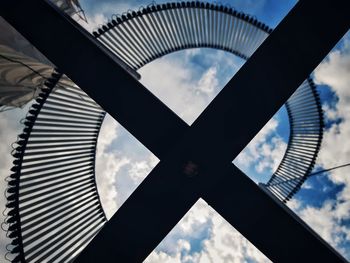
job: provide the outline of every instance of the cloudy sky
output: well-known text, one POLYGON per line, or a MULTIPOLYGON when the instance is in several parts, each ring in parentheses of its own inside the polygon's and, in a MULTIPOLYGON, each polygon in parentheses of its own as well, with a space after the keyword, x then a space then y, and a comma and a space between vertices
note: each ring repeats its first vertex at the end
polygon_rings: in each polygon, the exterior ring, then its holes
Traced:
MULTIPOLYGON (((192 123, 233 75, 237 72, 244 62, 235 56, 221 51, 205 49, 191 49, 166 56, 153 62, 139 70, 142 83, 188 123, 192 123)), ((148 262, 186 262, 269 262, 267 258, 201 199, 200 199, 146 260, 148 262)), ((107 115, 99 137, 96 168, 97 182, 103 205, 108 217, 112 216, 137 186, 147 175, 159 160, 113 119, 107 115)), ((347 34, 321 64, 315 69, 313 76, 321 96, 326 117, 326 130, 316 169, 328 168, 350 162, 350 147, 346 143, 350 136, 350 49, 350 34, 347 34)), ((350 260, 350 168, 344 168, 310 178, 304 185, 302 189, 288 205, 319 234, 346 257, 350 260)), ((288 138, 288 121, 283 107, 233 162, 256 182, 265 182, 275 170, 285 151, 288 138)), ((295 1, 242 0, 228 2, 237 9, 256 16, 259 20, 274 28, 293 6, 295 1)), ((107 21, 112 14, 117 14, 149 4, 150 1, 80 0, 90 22, 86 26, 90 31, 107 21)), ((1 148, 0 171, 2 178, 6 176, 11 165, 10 146, 22 128, 18 121, 25 115, 26 109, 0 113, 0 134, 3 144, 1 148)), ((5 240, 3 236, 1 245, 3 252, 5 240)))

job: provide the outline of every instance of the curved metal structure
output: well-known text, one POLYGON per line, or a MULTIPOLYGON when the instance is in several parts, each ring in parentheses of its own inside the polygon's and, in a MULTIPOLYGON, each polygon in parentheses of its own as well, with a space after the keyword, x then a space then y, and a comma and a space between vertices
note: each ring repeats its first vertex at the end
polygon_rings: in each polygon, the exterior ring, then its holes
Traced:
POLYGON ((199 48, 204 47, 224 50, 232 53, 244 59, 248 59, 262 42, 267 38, 272 29, 250 16, 225 6, 199 2, 179 2, 159 5, 151 5, 136 12, 132 11, 121 16, 117 16, 106 25, 94 32, 94 36, 119 57, 123 59, 129 66, 135 70, 156 59, 167 54, 180 50, 191 48, 199 48))
MULTIPOLYGON (((9 236, 13 239, 11 252, 18 255, 11 261, 16 262, 64 262, 71 261, 91 239, 106 221, 96 187, 94 170, 96 143, 105 112, 83 92, 64 77, 57 76, 48 83, 31 109, 26 119, 24 132, 19 137, 18 145, 13 154, 15 159, 7 193, 9 211, 7 221, 9 225, 9 236)), ((94 33, 95 37, 135 71, 161 56, 183 49, 205 47, 225 50, 245 59, 249 58, 272 30, 255 19, 225 6, 192 2, 183 2, 149 6, 137 12, 130 12, 113 20, 94 33)), ((308 78, 286 104, 290 125, 290 134, 289 143, 282 162, 265 187, 281 201, 288 201, 300 187, 312 169, 321 143, 323 122, 319 98, 312 80, 308 78)))
POLYGON ((74 258, 85 245, 89 242, 107 220, 101 205, 95 181, 95 155, 98 135, 105 113, 97 104, 68 79, 60 74, 55 73, 47 82, 33 105, 24 121, 25 127, 16 144, 13 154, 15 160, 9 180, 9 187, 7 191, 7 208, 9 208, 7 222, 9 226, 9 237, 13 239, 11 253, 18 253, 17 257, 12 258, 12 262, 66 262, 74 258))
MULTIPOLYGON (((220 49, 235 54, 243 59, 247 60, 273 30, 250 16, 226 6, 200 2, 178 2, 158 5, 151 5, 136 12, 132 11, 121 16, 117 16, 106 25, 94 32, 95 37, 116 55, 124 60, 132 69, 136 70, 156 59, 170 53, 189 48, 209 48, 220 49)), ((286 202, 297 192, 312 170, 321 144, 323 131, 323 116, 320 101, 314 84, 310 78, 304 82, 290 99, 285 104, 287 109, 290 125, 290 136, 288 146, 282 162, 265 187, 281 201, 286 202)))
POLYGON ((309 176, 313 169, 322 141, 324 124, 323 119, 323 113, 320 100, 315 85, 309 77, 297 90, 285 104, 289 118, 290 128, 290 134, 287 148, 283 158, 277 169, 265 186, 265 187, 279 199, 284 202, 290 200, 309 176))

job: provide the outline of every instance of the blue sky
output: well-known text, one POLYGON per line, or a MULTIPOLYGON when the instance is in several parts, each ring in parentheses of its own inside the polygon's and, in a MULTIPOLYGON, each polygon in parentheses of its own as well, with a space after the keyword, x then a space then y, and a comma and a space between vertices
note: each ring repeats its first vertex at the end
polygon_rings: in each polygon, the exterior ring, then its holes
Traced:
MULTIPOLYGON (((228 1, 205 1, 208 2, 218 2, 223 4, 227 4, 233 7, 237 10, 256 16, 259 20, 265 23, 271 27, 275 27, 281 20, 291 9, 297 1, 293 0, 286 0, 282 1, 276 0, 232 0, 228 1)), ((101 1, 91 0, 80 0, 81 4, 86 13, 90 18, 102 12, 105 16, 109 17, 113 14, 121 14, 129 9, 137 9, 141 6, 146 6, 153 1, 137 0, 124 1, 116 0, 105 0, 101 1)), ((170 1, 163 0, 155 1, 155 3, 165 3, 170 1)))
MULTIPOLYGON (((151 63, 138 71, 142 76, 141 82, 188 123, 192 122, 239 69, 244 62, 233 55, 220 51, 205 49, 194 49, 179 52, 166 56, 151 63)), ((199 262, 252 262, 270 262, 267 258, 262 254, 210 207, 200 199, 149 257, 146 262, 192 263, 199 262)), ((107 116, 100 133, 97 156, 97 181, 103 204, 108 216, 113 214, 158 162, 157 158, 113 119, 107 116)), ((350 162, 350 147, 344 142, 350 138, 350 45, 350 37, 348 33, 313 74, 321 95, 326 117, 326 129, 323 143, 316 169, 326 168, 350 162)), ((307 181, 301 190, 288 205, 318 233, 350 260, 350 184, 349 169, 345 168, 329 173, 314 177, 307 181)), ((283 155, 289 135, 289 127, 285 110, 282 108, 248 146, 235 162, 247 175, 257 182, 266 181, 273 172, 283 155)), ((297 1, 241 0, 243 1, 225 1, 238 10, 251 14, 271 27, 275 27, 293 6, 297 1)), ((90 22, 87 26, 90 31, 105 22, 113 14, 122 13, 130 8, 137 8, 142 5, 147 5, 150 1, 112 1, 80 0, 81 4, 90 22)), ((0 116, 1 127, 7 127, 0 132, 0 136, 7 142, 16 141, 9 134, 20 131, 19 118, 25 114, 25 110, 11 112, 0 116)), ((6 169, 2 169, 1 173, 6 174, 6 169)), ((0 166, 7 168, 8 164, 0 166)), ((156 1, 160 3, 167 1, 156 1)))
MULTIPOLYGON (((191 123, 241 66, 244 62, 236 57, 220 51, 203 49, 183 51, 164 57, 146 66, 140 70, 142 77, 141 82, 187 122, 191 123), (206 94, 192 92, 196 89, 207 90, 206 94), (208 87, 203 89, 203 85, 208 87)), ((252 246, 207 205, 203 199, 196 204, 149 258, 149 262, 206 262, 212 260, 219 263, 225 255, 234 262, 262 262, 267 260, 252 246), (221 241, 226 238, 236 240, 229 247, 221 241), (224 231, 230 234, 220 236, 217 231, 224 231)), ((347 193, 347 181, 343 179, 344 168, 335 179, 330 173, 310 178, 289 206, 295 211, 321 235, 344 254, 350 238, 347 220, 350 211, 336 205, 344 202, 342 195, 347 193), (330 215, 342 210, 337 218, 330 215)), ((284 153, 289 134, 289 127, 285 110, 283 107, 234 162, 248 175, 257 182, 267 181, 284 153)), ((121 202, 114 209, 118 207, 152 168, 157 162, 145 148, 118 126, 119 132, 109 147, 120 158, 128 158, 129 163, 121 168, 113 184, 116 190, 115 198, 121 202), (140 172, 135 169, 133 158, 138 164, 140 172), (129 176, 130 170, 138 176, 129 176)), ((338 83, 332 86, 329 80, 338 76, 333 74, 327 78, 317 70, 315 79, 318 83, 327 118, 326 141, 316 169, 341 164, 344 158, 330 157, 330 152, 337 152, 329 141, 347 135, 346 131, 333 132, 341 124, 348 124, 339 104, 338 83)), ((226 1, 238 10, 253 15, 271 27, 275 27, 294 5, 297 1, 226 1)), ((105 22, 113 14, 119 14, 129 9, 137 8, 141 5, 148 5, 148 1, 98 1, 86 0, 81 2, 91 22, 89 26, 90 30, 105 22)), ((347 37, 335 47, 334 53, 340 50, 347 56, 345 44, 347 37)), ((337 151, 344 156, 348 149, 337 151)), ((330 63, 329 68, 338 66, 334 63, 330 63)), ((347 71, 341 73, 346 76, 347 71)))

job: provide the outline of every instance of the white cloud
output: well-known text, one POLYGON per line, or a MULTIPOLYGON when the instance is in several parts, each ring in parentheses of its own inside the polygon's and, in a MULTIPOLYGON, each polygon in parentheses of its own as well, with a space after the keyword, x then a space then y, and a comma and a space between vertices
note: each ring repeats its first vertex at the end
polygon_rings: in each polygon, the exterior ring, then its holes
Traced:
MULTIPOLYGON (((350 37, 349 33, 342 39, 341 47, 331 52, 328 56, 315 70, 315 82, 318 84, 328 85, 335 93, 339 99, 334 108, 326 104, 322 106, 325 111, 326 119, 329 121, 342 120, 334 123, 325 131, 321 148, 318 159, 319 165, 325 168, 341 165, 350 162, 350 147, 348 142, 350 137, 350 37)), ((350 226, 343 223, 346 220, 350 219, 350 176, 350 167, 330 171, 328 177, 335 185, 341 185, 344 187, 337 194, 335 199, 329 199, 324 202, 321 207, 316 207, 305 204, 303 200, 299 200, 295 202, 289 202, 289 206, 319 234, 328 242, 337 249, 345 256, 350 259, 349 249, 344 248, 345 242, 350 242, 350 226)))
POLYGON ((116 2, 111 2, 101 1, 93 2, 89 4, 83 2, 85 1, 81 1, 81 5, 82 5, 85 12, 88 23, 80 19, 77 19, 78 23, 79 23, 86 29, 90 32, 92 32, 108 22, 111 18, 113 14, 121 14, 131 9, 133 10, 138 9, 139 5, 136 1, 122 2, 114 1, 116 2))
POLYGON ((210 262, 247 262, 247 258, 255 262, 269 262, 271 261, 267 258, 236 230, 228 223, 221 218, 217 213, 213 218, 213 224, 212 237, 207 241, 205 241, 205 245, 204 252, 202 258, 206 259, 210 262))
POLYGON ((130 162, 114 175, 115 181, 113 181, 113 187, 116 192, 116 197, 115 201, 118 209, 122 205, 137 187, 146 177, 158 162, 159 161, 155 156, 150 153, 145 154, 143 161, 139 161, 132 157, 128 155, 124 152, 125 153, 121 153, 129 158, 130 162))
POLYGON ((144 262, 147 263, 182 263, 181 257, 180 253, 178 253, 174 256, 168 254, 164 252, 161 251, 157 253, 151 253, 148 257, 144 262))
POLYGON ((217 71, 217 66, 213 66, 207 70, 202 77, 198 82, 197 86, 197 90, 206 94, 211 98, 212 98, 213 94, 218 88, 219 81, 218 81, 217 77, 218 72, 217 71))
POLYGON ((178 262, 193 263, 240 262, 247 262, 248 259, 254 262, 270 262, 265 256, 228 223, 216 212, 211 208, 201 199, 200 199, 181 220, 156 249, 148 257, 145 262, 160 262, 159 259, 167 260, 165 262, 173 263, 178 262), (197 240, 192 238, 203 236, 203 226, 208 233, 207 236, 197 240), (191 252, 191 246, 201 246, 201 248, 191 252))
POLYGON ((306 183, 305 181, 301 187, 303 189, 313 189, 313 185, 308 182, 310 181, 306 181, 306 183))
POLYGON ((299 211, 301 208, 302 204, 300 200, 295 198, 291 199, 290 202, 289 200, 287 204, 289 208, 295 212, 299 212, 299 211))
MULTIPOLYGON (((349 33, 343 38, 342 48, 331 52, 326 60, 319 65, 315 71, 315 81, 320 84, 325 84, 331 87, 339 99, 336 105, 335 109, 326 110, 327 115, 341 117, 341 122, 335 123, 325 132, 321 150, 319 156, 319 162, 324 167, 331 167, 344 164, 350 162, 350 147, 348 142, 350 137, 350 35, 349 33)), ((344 168, 330 171, 329 179, 336 184, 343 184, 344 188, 337 196, 337 203, 334 210, 338 217, 346 218, 350 218, 350 185, 349 168, 344 168)))
POLYGON ((227 81, 239 68, 241 62, 233 57, 233 55, 228 55, 224 56, 224 52, 220 51, 215 51, 194 49, 175 53, 161 58, 140 69, 141 81, 146 87, 189 124, 191 124, 200 114, 218 93, 227 81), (196 56, 201 56, 202 63, 208 62, 208 66, 201 67, 190 61, 196 56))
POLYGON ((108 18, 104 15, 99 13, 97 14, 92 15, 94 16, 87 16, 88 23, 82 20, 78 20, 79 23, 87 30, 91 33, 99 28, 108 22, 108 18))
POLYGON ((140 147, 135 139, 119 124, 109 115, 107 115, 103 123, 98 140, 98 144, 96 156, 96 181, 98 190, 102 204, 108 218, 110 218, 125 201, 159 161, 159 160, 144 147, 138 152, 138 156, 135 156, 133 152, 128 150, 140 147), (126 148, 116 146, 116 145, 128 144, 126 148))
POLYGON ((121 168, 126 165, 130 163, 130 160, 126 157, 122 155, 117 152, 113 151, 108 148, 113 141, 117 139, 117 135, 118 125, 115 120, 108 115, 106 115, 105 119, 101 128, 100 134, 98 140, 98 145, 96 155, 96 181, 102 204, 106 214, 109 219, 114 213, 117 209, 117 203, 116 199, 117 195, 117 192, 114 186, 115 182, 116 175, 121 168))
MULTIPOLYGON (((136 162, 132 164, 130 169, 129 170, 129 174, 135 184, 139 184, 151 170, 155 165, 153 165, 153 161, 149 162, 145 160, 144 161, 136 162)), ((156 159, 151 157, 149 158, 157 160, 156 159)), ((157 163, 156 161, 154 162, 157 163)))
POLYGON ((245 148, 236 158, 234 162, 240 169, 245 170, 253 166, 258 173, 267 172, 272 174, 276 170, 282 159, 286 149, 287 145, 285 141, 275 132, 278 126, 278 121, 273 117, 260 131, 253 139, 245 148))
POLYGON ((141 69, 140 72, 142 76, 141 82, 170 108, 186 121, 188 123, 192 123, 195 119, 202 112, 209 102, 207 96, 212 97, 208 87, 204 86, 204 83, 199 87, 195 80, 193 80, 192 72, 185 67, 183 61, 176 58, 172 59, 167 57, 155 61, 151 64, 141 69), (202 92, 197 92, 198 91, 207 90, 206 97, 202 92))
POLYGON ((343 246, 344 242, 350 241, 350 227, 342 224, 342 220, 349 218, 349 204, 347 204, 347 215, 342 214, 342 206, 339 207, 339 203, 335 200, 328 200, 319 208, 311 206, 307 206, 297 212, 300 217, 315 230, 316 234, 317 233, 331 245, 336 248, 344 255, 348 257, 350 256, 347 251, 343 246))
MULTIPOLYGON (((319 155, 319 162, 326 167, 330 167, 349 162, 350 149, 345 142, 350 138, 350 37, 348 36, 344 41, 343 48, 340 50, 336 50, 331 52, 326 60, 319 65, 315 71, 315 80, 317 84, 324 84, 330 86, 339 98, 339 100, 335 108, 330 108, 327 104, 324 108, 327 117, 332 120, 341 118, 343 120, 339 123, 334 123, 330 129, 326 130, 322 144, 322 148, 319 155)), ((341 176, 342 171, 338 170, 333 172, 331 177, 336 183, 341 183, 348 178, 345 176, 341 176)))

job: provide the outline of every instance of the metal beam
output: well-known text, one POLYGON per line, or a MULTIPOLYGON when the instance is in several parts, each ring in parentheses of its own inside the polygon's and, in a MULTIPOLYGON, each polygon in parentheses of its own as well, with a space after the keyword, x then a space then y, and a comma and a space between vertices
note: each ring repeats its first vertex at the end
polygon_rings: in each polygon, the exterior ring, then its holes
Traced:
MULTIPOLYGON (((329 33, 323 28, 324 24, 313 23, 316 14, 312 14, 312 19, 305 19, 305 15, 310 16, 315 6, 306 1, 298 4, 299 14, 294 8, 294 15, 301 19, 296 25, 284 22, 290 30, 298 31, 297 26, 306 27, 310 23, 309 32, 296 41, 296 46, 292 46, 289 32, 281 29, 272 34, 274 41, 268 45, 260 48, 250 61, 242 69, 218 97, 215 101, 195 123, 193 127, 169 154, 165 154, 167 148, 158 152, 165 159, 158 165, 100 233, 78 260, 101 260, 114 258, 130 262, 138 262, 145 258, 191 205, 203 193, 213 203, 210 193, 227 186, 219 183, 225 174, 225 164, 237 154, 281 105, 312 69, 319 63, 348 27, 348 23, 345 13, 345 1, 338 1, 339 7, 326 1, 317 2, 322 5, 320 14, 316 15, 316 21, 323 20, 328 10, 336 12, 326 20, 332 23, 329 33), (187 176, 183 167, 192 159, 199 167, 199 176, 187 176), (300 51, 305 52, 304 45, 309 47, 313 45, 316 51, 312 50, 309 63, 308 53, 301 53, 305 56, 300 57, 300 51), (284 74, 285 63, 291 63, 294 74, 284 74), (332 35, 331 40, 325 43, 320 41, 315 44, 312 40, 323 36, 327 39, 332 35), (264 89, 266 101, 260 102, 258 89, 264 89), (261 61, 271 60, 266 67, 262 67, 261 61), (286 90, 281 92, 281 85, 287 83, 286 90), (244 84, 246 88, 236 88, 244 84), (217 114, 226 114, 225 118, 217 114), (238 122, 242 129, 237 129, 238 122), (278 49, 272 50, 270 45, 278 49), (266 75, 258 73, 262 70, 266 75), (250 96, 256 94, 257 99, 250 96), (241 97, 235 99, 235 94, 241 97), (249 101, 242 100, 242 96, 249 101), (263 120, 256 120, 257 116, 263 120), (236 121, 231 123, 231 119, 236 121)), ((248 233, 261 251, 277 261, 290 262, 289 256, 279 251, 280 246, 265 247, 261 244, 267 239, 259 232, 260 225, 254 227, 255 233, 248 233)), ((331 263, 343 260, 335 253, 331 252, 326 245, 316 241, 318 237, 303 228, 310 241, 314 240, 316 247, 311 247, 310 254, 314 255, 313 260, 323 261, 317 255, 329 254, 333 257, 331 263)), ((290 220, 285 237, 302 242, 300 231, 292 231, 300 226, 295 220, 290 220)), ((183 133, 185 125, 178 129, 178 134, 173 134, 174 141, 166 138, 166 148, 174 143, 183 133)), ((294 246, 293 243, 286 242, 291 251, 299 255, 299 261, 303 261, 304 256, 300 254, 300 246, 294 246)), ((261 191, 248 187, 240 191, 246 191, 255 198, 261 198, 261 191)), ((256 216, 255 211, 246 209, 239 220, 243 220, 247 215, 256 216)), ((150 124, 150 130, 162 130, 158 122, 150 124)), ((167 127, 177 126, 177 120, 172 119, 167 127)), ((254 207, 254 203, 245 199, 246 207, 254 207)), ((234 223, 233 217, 222 209, 227 218, 234 223)), ((144 116, 136 115, 133 119, 144 121, 144 116)), ((131 105, 136 108, 130 101, 125 101, 122 106, 131 105)), ((260 215, 274 212, 257 210, 260 215)), ((106 106, 110 108, 111 99, 106 99, 106 106)), ((154 138, 149 133, 148 141, 154 142, 154 138)), ((87 77, 80 74, 76 74, 77 79, 87 77)), ((102 61, 98 61, 101 68, 105 69, 102 61)), ((142 142, 145 136, 141 134, 139 138, 142 142)), ((280 209, 272 204, 270 209, 280 209)), ((267 222, 266 228, 274 226, 267 222)), ((36 34, 38 43, 41 37, 36 34)), ((101 99, 103 95, 96 91, 101 99)), ((46 19, 53 19, 49 14, 46 19)), ((135 130, 140 129, 135 123, 135 130)), ((235 217, 240 217, 240 210, 235 217)), ((30 33, 26 37, 30 40, 30 33)), ((126 95, 125 99, 132 99, 126 95)), ((294 36, 300 37, 297 32, 294 36)), ((65 25, 59 24, 59 28, 65 25)))
POLYGON ((345 9, 346 3, 339 1, 338 5, 323 0, 315 15, 313 3, 306 1, 297 5, 247 63, 242 68, 199 118, 184 137, 151 173, 120 209, 107 225, 80 256, 77 262, 83 262, 89 259, 101 257, 106 260, 112 257, 123 261, 138 262, 144 259, 161 240, 165 233, 170 230, 198 195, 203 195, 206 200, 219 208, 225 218, 252 241, 260 250, 273 260, 279 262, 304 262, 308 259, 318 261, 341 262, 346 261, 312 231, 293 217, 290 211, 282 209, 275 201, 270 199, 255 185, 237 172, 228 178, 225 174, 232 171, 232 167, 227 171, 227 165, 243 148, 271 117, 318 64, 347 30, 349 26, 345 9), (186 160, 193 162, 199 167, 198 177, 187 179, 180 167, 186 166, 186 160), (264 224, 251 223, 248 218, 260 218, 264 224), (247 198, 238 199, 234 191, 238 193, 244 192, 247 198), (329 12, 335 15, 329 20, 323 19, 329 12), (266 231, 274 242, 266 241, 266 231), (234 208, 238 204, 239 210, 229 210, 234 208), (258 202, 260 209, 255 209, 258 202), (244 225, 245 219, 250 224, 244 225), (270 215, 275 217, 268 221, 270 215), (237 130, 237 122, 241 128, 237 130), (218 198, 214 198, 219 191, 218 198), (290 257, 290 250, 294 255, 290 257), (113 250, 114 245, 119 246, 113 250), (324 38, 328 40, 320 42, 324 38), (283 224, 275 222, 287 222, 283 224))
POLYGON ((267 190, 263 191, 255 183, 236 167, 232 165, 226 165, 226 169, 221 167, 220 171, 221 179, 210 191, 203 195, 203 199, 211 206, 257 248, 262 252, 273 262, 348 262, 294 213, 267 190), (213 189, 220 189, 220 191, 214 191, 213 189))

